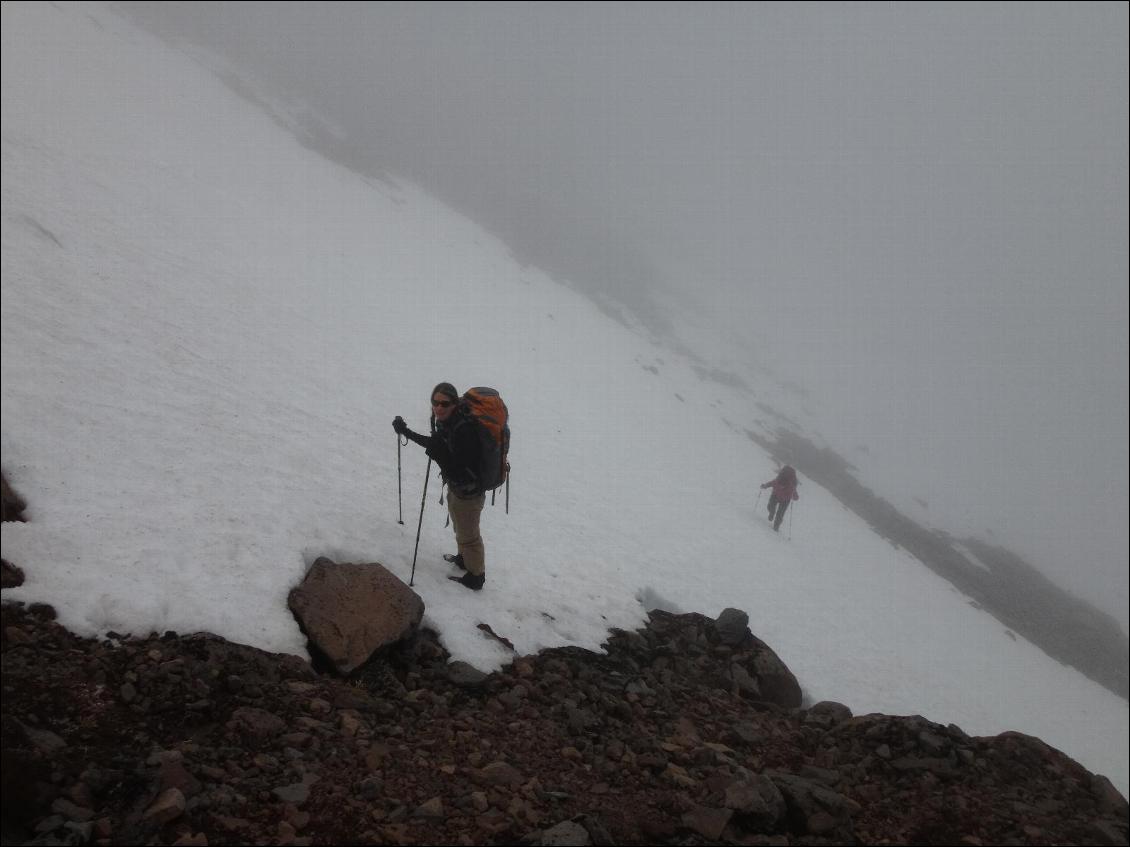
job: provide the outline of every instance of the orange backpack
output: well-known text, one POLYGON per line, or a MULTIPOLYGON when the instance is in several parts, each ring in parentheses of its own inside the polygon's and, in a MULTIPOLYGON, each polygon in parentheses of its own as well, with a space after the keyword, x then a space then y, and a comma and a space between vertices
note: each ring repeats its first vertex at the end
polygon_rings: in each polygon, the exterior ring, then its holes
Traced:
POLYGON ((478 486, 483 492, 494 490, 506 482, 509 470, 508 457, 510 438, 507 407, 495 389, 484 387, 476 387, 468 390, 463 396, 460 404, 466 414, 467 419, 473 422, 480 437, 482 464, 477 470, 478 486))

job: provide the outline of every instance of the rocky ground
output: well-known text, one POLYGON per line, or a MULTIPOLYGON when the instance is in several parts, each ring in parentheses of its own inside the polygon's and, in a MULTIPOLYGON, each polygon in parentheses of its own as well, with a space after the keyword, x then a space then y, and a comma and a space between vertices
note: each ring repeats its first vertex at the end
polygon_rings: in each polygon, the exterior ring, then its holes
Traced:
POLYGON ((55 623, 50 607, 2 607, 3 836, 5 844, 894 844, 1127 844, 1128 807, 1113 785, 1036 739, 1015 733, 980 739, 918 717, 856 716, 833 702, 799 709, 799 687, 773 654, 738 620, 655 612, 643 631, 612 633, 605 655, 567 648, 519 658, 490 676, 453 664, 427 631, 369 663, 349 681, 320 674, 298 657, 269 654, 204 634, 80 639, 55 623))

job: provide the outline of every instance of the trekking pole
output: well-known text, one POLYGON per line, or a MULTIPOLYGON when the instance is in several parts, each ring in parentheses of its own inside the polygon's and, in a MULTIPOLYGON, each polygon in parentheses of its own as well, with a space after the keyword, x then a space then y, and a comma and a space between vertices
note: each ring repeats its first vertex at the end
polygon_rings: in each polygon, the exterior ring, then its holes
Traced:
MULTIPOLYGON (((444 505, 444 490, 447 485, 445 481, 441 485, 441 491, 439 499, 439 505, 444 505)), ((449 508, 444 526, 446 529, 450 523, 450 510, 449 508)), ((450 500, 450 491, 448 491, 448 500, 450 500)))
POLYGON ((505 512, 508 516, 509 513, 509 496, 510 492, 509 475, 509 471, 507 471, 506 478, 505 512))
POLYGON ((430 474, 431 458, 429 458, 426 472, 423 492, 421 502, 421 507, 413 559, 412 568, 409 585, 413 587, 414 579, 414 575, 417 557, 425 502, 426 502, 426 493, 428 481, 430 474))
POLYGON ((759 507, 760 499, 762 495, 762 491, 760 489, 759 492, 757 500, 755 506, 755 512, 759 507))
POLYGON ((792 537, 793 517, 796 507, 795 503, 793 503, 789 511, 790 516, 789 527, 789 540, 791 541, 792 537))
POLYGON ((401 452, 401 437, 397 433, 397 448, 398 470, 398 524, 403 525, 402 496, 401 452))

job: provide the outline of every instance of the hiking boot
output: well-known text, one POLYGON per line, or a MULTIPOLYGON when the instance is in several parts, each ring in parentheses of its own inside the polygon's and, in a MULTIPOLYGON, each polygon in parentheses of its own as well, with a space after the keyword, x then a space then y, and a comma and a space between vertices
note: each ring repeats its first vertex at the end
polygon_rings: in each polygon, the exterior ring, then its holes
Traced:
POLYGON ((447 577, 451 580, 459 583, 465 587, 475 591, 481 590, 485 582, 485 574, 480 574, 476 575, 468 572, 459 577, 447 577))
POLYGON ((460 569, 467 570, 461 553, 456 554, 444 554, 443 559, 447 562, 454 565, 460 569))

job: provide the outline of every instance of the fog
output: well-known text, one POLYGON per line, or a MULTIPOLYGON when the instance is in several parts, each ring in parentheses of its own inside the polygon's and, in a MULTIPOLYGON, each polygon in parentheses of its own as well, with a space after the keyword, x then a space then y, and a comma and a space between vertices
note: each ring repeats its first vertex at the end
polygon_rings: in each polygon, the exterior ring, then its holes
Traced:
POLYGON ((130 3, 117 8, 214 65, 228 63, 246 93, 285 100, 292 115, 307 110, 306 133, 358 169, 407 177, 504 238, 516 255, 615 309, 623 307, 653 333, 733 373, 764 367, 796 386, 812 430, 858 465, 862 481, 897 503, 928 504, 924 518, 951 532, 978 534, 1013 548, 1061 584, 1127 625, 1128 6, 1124 3, 1016 4, 275 4, 130 3))

